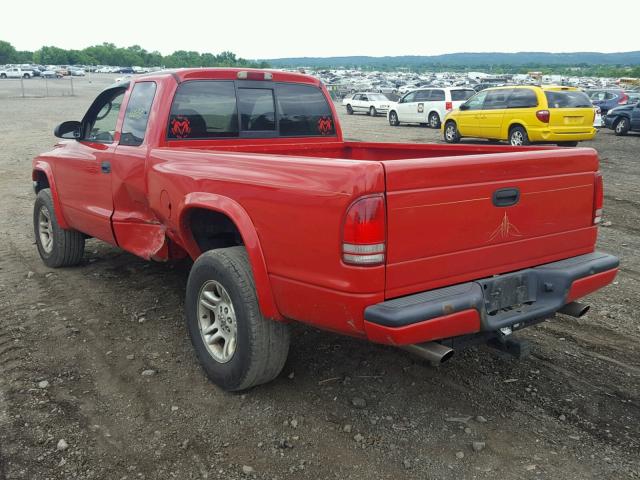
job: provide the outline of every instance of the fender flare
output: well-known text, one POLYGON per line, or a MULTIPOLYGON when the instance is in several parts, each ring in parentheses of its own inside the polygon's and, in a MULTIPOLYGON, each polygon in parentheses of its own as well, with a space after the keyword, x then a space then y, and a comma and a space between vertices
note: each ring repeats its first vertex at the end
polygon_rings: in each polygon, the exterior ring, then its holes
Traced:
POLYGON ((285 321, 278 309, 273 294, 264 257, 257 232, 246 210, 237 202, 227 197, 211 193, 201 192, 194 192, 186 195, 178 206, 178 227, 180 237, 184 243, 184 248, 194 260, 202 253, 193 236, 187 223, 188 214, 192 209, 197 208, 205 209, 221 213, 229 217, 237 228, 243 240, 250 262, 255 284, 257 297, 261 312, 267 318, 281 321, 285 321))
POLYGON ((32 174, 32 180, 36 182, 38 173, 39 172, 43 173, 47 179, 48 184, 51 191, 52 199, 56 218, 60 228, 67 230, 71 228, 65 218, 60 200, 58 194, 52 170, 50 164, 41 160, 36 160, 33 165, 32 174))

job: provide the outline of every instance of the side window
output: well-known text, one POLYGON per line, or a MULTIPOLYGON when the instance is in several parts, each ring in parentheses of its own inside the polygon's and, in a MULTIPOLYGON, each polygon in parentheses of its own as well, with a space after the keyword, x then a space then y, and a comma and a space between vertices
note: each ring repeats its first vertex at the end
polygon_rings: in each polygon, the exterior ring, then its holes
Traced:
POLYGON ((121 145, 126 145, 137 146, 142 144, 145 136, 150 111, 156 91, 156 82, 140 82, 136 83, 130 96, 125 113, 120 142, 121 145))
POLYGON ((238 88, 238 107, 240 115, 241 125, 241 130, 246 131, 265 131, 276 130, 275 115, 275 108, 273 90, 261 88, 238 88))
POLYGON ((359 94, 357 94, 353 96, 352 100, 357 101, 361 99, 361 95, 359 94))
POLYGON ((484 102, 483 110, 503 109, 507 107, 507 99, 512 91, 511 89, 502 89, 498 90, 493 90, 488 93, 484 102))
POLYGON ((116 125, 125 91, 125 89, 115 89, 102 93, 96 100, 89 110, 83 121, 85 130, 84 131, 83 139, 89 141, 96 142, 113 143, 116 125))
POLYGON ((445 92, 442 90, 432 90, 430 98, 431 101, 445 101, 445 92))
POLYGON ((430 90, 420 90, 416 92, 416 93, 414 101, 419 102, 423 102, 428 100, 430 96, 430 90))
POLYGON ((408 103, 415 102, 416 100, 416 91, 408 93, 404 98, 403 96, 402 103, 408 103))
POLYGON ((362 95, 361 98, 361 100, 367 102, 368 100, 368 99, 367 95, 362 95))
POLYGON ((465 104, 468 107, 467 110, 482 110, 484 102, 488 92, 486 90, 480 92, 468 100, 465 104))
POLYGON ((167 135, 169 139, 202 139, 222 137, 235 137, 239 136, 235 89, 233 81, 187 81, 180 85, 174 97, 169 118, 167 135))
POLYGON ((514 89, 508 100, 507 104, 507 108, 533 108, 538 106, 538 100, 536 94, 533 90, 529 89, 514 89))
POLYGON ((276 96, 278 104, 279 127, 281 136, 328 136, 335 135, 335 127, 330 107, 322 91, 317 87, 306 85, 281 83, 277 85, 276 96))

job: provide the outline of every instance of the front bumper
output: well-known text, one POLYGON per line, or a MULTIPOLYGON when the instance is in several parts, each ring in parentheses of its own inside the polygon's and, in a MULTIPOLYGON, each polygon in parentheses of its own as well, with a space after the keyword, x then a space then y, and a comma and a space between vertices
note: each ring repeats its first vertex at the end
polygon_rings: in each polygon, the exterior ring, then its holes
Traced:
POLYGON ((603 117, 605 127, 609 128, 610 129, 614 129, 614 120, 618 117, 612 116, 608 116, 608 115, 603 117))
POLYGON ((612 282, 618 271, 619 260, 615 256, 599 252, 583 255, 539 266, 471 282, 433 290, 391 300, 367 307, 364 314, 366 335, 373 342, 397 345, 407 345, 483 332, 493 332, 506 327, 521 328, 525 325, 551 316, 566 304, 595 291, 612 282))

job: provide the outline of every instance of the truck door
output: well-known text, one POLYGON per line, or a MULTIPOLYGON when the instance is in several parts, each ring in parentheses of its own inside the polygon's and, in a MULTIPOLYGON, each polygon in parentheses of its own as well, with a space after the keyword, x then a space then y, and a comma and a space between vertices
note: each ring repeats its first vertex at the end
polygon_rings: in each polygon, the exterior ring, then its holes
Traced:
POLYGON ((79 139, 70 144, 63 157, 57 157, 53 167, 58 193, 63 207, 65 219, 74 229, 113 244, 115 243, 110 221, 113 208, 111 188, 111 165, 116 145, 116 131, 122 102, 126 87, 119 87, 103 91, 92 104, 82 121, 82 131, 79 139))
POLYGON ((152 81, 140 81, 135 83, 128 98, 122 124, 120 138, 112 164, 112 179, 111 186, 113 201, 112 225, 117 243, 121 248, 144 258, 164 258, 167 252, 160 252, 165 245, 165 228, 150 208, 147 184, 147 162, 149 147, 147 131, 148 121, 158 85, 152 81))

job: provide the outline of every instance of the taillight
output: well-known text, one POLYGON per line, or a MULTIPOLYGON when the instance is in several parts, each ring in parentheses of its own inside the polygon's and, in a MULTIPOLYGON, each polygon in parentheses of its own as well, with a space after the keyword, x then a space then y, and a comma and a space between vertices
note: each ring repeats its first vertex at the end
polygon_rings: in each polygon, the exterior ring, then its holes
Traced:
POLYGON ((268 72, 252 71, 237 71, 237 78, 241 80, 255 80, 259 81, 266 80, 272 80, 272 73, 268 72))
POLYGON ((386 220, 384 197, 381 194, 362 198, 353 203, 347 211, 343 229, 342 258, 344 263, 361 266, 383 265, 385 258, 386 220))
POLYGON ((602 218, 603 208, 603 181, 602 176, 600 172, 595 173, 594 189, 593 212, 593 224, 596 225, 600 223, 602 218))
POLYGON ((618 102, 619 105, 626 105, 628 101, 629 98, 627 94, 623 93, 622 93, 620 98, 618 102))
POLYGON ((536 116, 538 120, 544 123, 549 123, 550 117, 550 111, 548 110, 540 110, 536 112, 536 116))
POLYGON ((448 111, 452 110, 453 108, 452 102, 446 102, 445 105, 445 109, 448 111))

